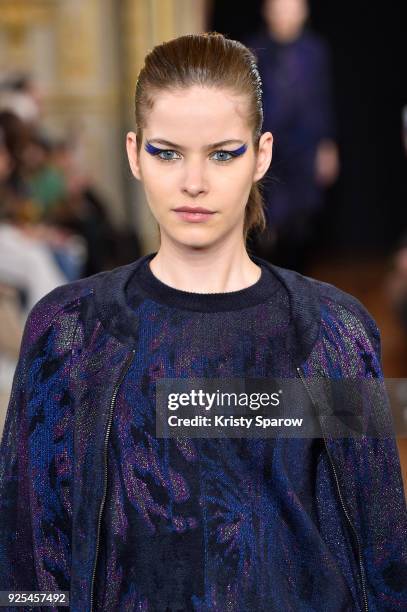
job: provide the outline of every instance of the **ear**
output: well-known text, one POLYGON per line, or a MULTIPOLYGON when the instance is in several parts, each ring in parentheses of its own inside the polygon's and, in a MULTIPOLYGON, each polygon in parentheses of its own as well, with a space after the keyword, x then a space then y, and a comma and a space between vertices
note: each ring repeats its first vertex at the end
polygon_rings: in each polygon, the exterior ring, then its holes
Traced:
POLYGON ((132 172, 135 178, 141 181, 141 175, 139 163, 139 156, 137 150, 137 138, 135 132, 128 132, 126 139, 126 146, 129 163, 132 172))
POLYGON ((268 169, 271 163, 272 157, 273 140, 273 136, 271 132, 264 132, 259 141, 259 145, 253 179, 255 182, 259 180, 264 176, 268 169))

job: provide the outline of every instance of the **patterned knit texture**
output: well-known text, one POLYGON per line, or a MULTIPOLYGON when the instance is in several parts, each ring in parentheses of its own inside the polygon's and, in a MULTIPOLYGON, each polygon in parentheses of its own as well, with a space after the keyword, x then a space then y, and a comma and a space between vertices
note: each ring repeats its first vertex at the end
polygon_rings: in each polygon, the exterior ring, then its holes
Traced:
POLYGON ((173 289, 154 277, 148 265, 151 254, 128 266, 60 287, 40 301, 31 314, 26 326, 0 450, 0 590, 71 590, 71 611, 184 611, 303 611, 340 612, 359 610, 374 612, 404 610, 407 605, 407 515, 396 444, 393 439, 276 438, 272 439, 162 439, 155 436, 155 391, 158 378, 298 377, 297 364, 305 376, 382 378, 379 329, 358 300, 332 286, 256 260, 263 270, 259 282, 230 294, 194 294, 173 289), (358 533, 361 559, 348 522, 358 533))

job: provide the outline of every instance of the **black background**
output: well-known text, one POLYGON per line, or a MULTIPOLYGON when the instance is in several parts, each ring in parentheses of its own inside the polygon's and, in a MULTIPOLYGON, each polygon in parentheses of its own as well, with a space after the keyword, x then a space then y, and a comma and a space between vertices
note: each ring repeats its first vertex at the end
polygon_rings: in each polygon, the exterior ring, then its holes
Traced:
MULTIPOLYGON (((341 175, 336 184, 327 191, 326 205, 320 219, 319 246, 337 251, 379 252, 390 253, 407 230, 406 156, 402 144, 401 108, 407 102, 404 58, 401 3, 380 3, 340 1, 311 0, 309 25, 326 39, 331 48, 336 118, 341 165, 341 175)), ((226 0, 215 0, 209 11, 208 30, 215 30, 238 40, 244 33, 255 31, 261 23, 260 0, 241 3, 232 3, 226 0)))

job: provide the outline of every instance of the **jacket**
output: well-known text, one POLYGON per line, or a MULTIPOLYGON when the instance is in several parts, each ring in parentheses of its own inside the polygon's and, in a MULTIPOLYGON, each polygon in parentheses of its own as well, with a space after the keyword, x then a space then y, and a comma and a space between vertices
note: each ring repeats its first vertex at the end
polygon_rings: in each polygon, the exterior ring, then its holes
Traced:
MULTIPOLYGON (((95 570, 100 547, 100 530, 107 485, 106 453, 116 396, 133 359, 137 342, 137 318, 129 304, 132 277, 136 272, 141 258, 132 263, 57 287, 34 305, 26 322, 0 449, 0 590, 70 591, 70 610, 84 612, 94 609, 95 570)), ((397 446, 394 438, 337 438, 324 433, 322 427, 322 435, 331 470, 331 476, 352 544, 359 575, 360 610, 367 612, 407 609, 407 515, 397 446)), ((379 330, 366 308, 354 297, 334 286, 266 262, 284 285, 288 293, 292 323, 286 340, 298 376, 319 408, 329 401, 328 393, 315 399, 312 384, 314 378, 362 377, 383 379, 379 330)), ((378 397, 371 397, 363 405, 369 407, 378 397)), ((385 390, 379 399, 386 408, 385 390)))

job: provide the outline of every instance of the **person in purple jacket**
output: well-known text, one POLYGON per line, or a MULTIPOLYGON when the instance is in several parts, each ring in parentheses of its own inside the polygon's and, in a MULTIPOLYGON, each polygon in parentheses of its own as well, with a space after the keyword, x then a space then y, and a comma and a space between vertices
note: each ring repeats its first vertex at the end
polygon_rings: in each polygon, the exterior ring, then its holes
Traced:
POLYGON ((263 233, 255 232, 252 241, 252 252, 278 264, 302 272, 307 269, 307 259, 315 232, 315 220, 324 203, 324 190, 335 182, 339 172, 339 163, 334 112, 330 51, 326 42, 307 26, 309 12, 307 0, 264 0, 262 4, 263 25, 258 32, 247 37, 242 40, 255 53, 263 85, 264 129, 273 132, 275 147, 273 165, 265 178, 263 194, 266 204, 267 230, 263 233))
MULTIPOLYGON (((271 164, 273 136, 262 130, 262 83, 253 54, 242 44, 214 32, 182 36, 152 48, 138 77, 135 96, 136 130, 127 134, 127 151, 132 173, 142 184, 160 232, 160 248, 126 265, 57 287, 34 306, 26 324, 0 449, 0 600, 7 606, 7 593, 24 592, 29 610, 34 591, 67 598, 72 612, 117 611, 319 611, 324 612, 406 610, 407 513, 395 436, 340 435, 326 426, 327 411, 364 423, 377 413, 384 424, 390 414, 382 375, 379 328, 364 306, 354 297, 329 284, 270 263, 247 252, 246 240, 249 229, 265 222, 258 184, 271 164), (193 392, 235 384, 254 391, 275 381, 281 383, 299 412, 310 403, 317 426, 313 435, 266 434, 204 435, 203 427, 182 436, 166 418, 165 385, 192 385, 193 392), (364 394, 341 394, 340 406, 325 383, 350 379, 376 384, 364 394)), ((167 401, 172 420, 181 414, 172 392, 167 401)), ((176 395, 192 422, 197 406, 176 395)), ((53 610, 62 609, 62 599, 47 602, 53 610)))

